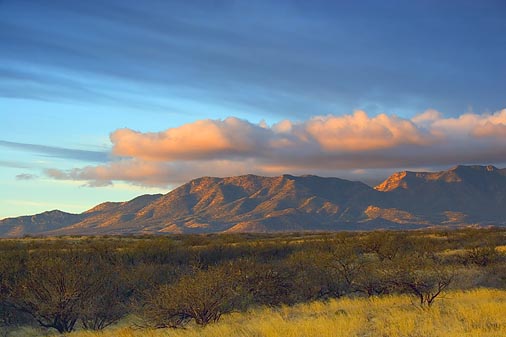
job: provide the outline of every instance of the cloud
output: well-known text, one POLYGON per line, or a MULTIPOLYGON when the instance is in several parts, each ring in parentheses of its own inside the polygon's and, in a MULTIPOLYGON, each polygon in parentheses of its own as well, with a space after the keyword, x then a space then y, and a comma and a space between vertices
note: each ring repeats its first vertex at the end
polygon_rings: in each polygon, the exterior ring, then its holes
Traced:
POLYGON ((303 151, 305 155, 311 155, 312 152, 332 154, 360 152, 404 146, 417 146, 431 143, 433 135, 419 128, 411 121, 394 116, 380 115, 371 118, 363 111, 357 111, 353 114, 341 116, 318 116, 303 122, 295 122, 284 120, 270 127, 263 122, 256 124, 233 117, 222 120, 201 120, 157 133, 143 133, 127 129, 121 129, 113 132, 110 137, 113 144, 113 154, 117 156, 131 157, 149 161, 201 160, 211 159, 252 158, 271 160, 280 156, 295 156, 295 152, 303 151))
POLYGON ((59 158, 70 159, 92 162, 108 162, 108 153, 103 151, 95 151, 75 149, 42 145, 36 144, 12 142, 3 140, 0 140, 0 146, 18 150, 38 153, 44 156, 59 158))
POLYGON ((463 114, 455 118, 434 118, 429 122, 427 127, 431 128, 435 133, 444 133, 449 135, 464 136, 471 134, 480 138, 485 137, 497 137, 502 138, 505 134, 502 132, 498 134, 497 131, 503 129, 506 125, 506 108, 493 114, 481 114, 469 113, 463 114))
POLYGON ((187 181, 200 176, 224 176, 251 173, 270 175, 286 173, 299 174, 310 173, 331 176, 339 175, 357 178, 357 172, 366 172, 370 179, 371 171, 403 168, 430 167, 470 163, 504 163, 506 156, 506 109, 490 114, 467 113, 455 118, 445 118, 439 111, 429 110, 410 119, 384 114, 369 116, 365 111, 356 111, 352 114, 338 116, 334 115, 316 116, 304 121, 284 120, 270 126, 263 122, 257 124, 233 117, 222 120, 202 120, 157 132, 144 133, 128 129, 120 129, 111 133, 112 150, 111 161, 101 165, 67 170, 50 169, 45 173, 52 178, 88 181, 88 186, 104 186, 119 180, 147 186, 166 186, 187 181))
POLYGON ((254 166, 254 162, 242 162, 227 160, 215 160, 191 162, 180 161, 167 163, 146 161, 134 159, 127 160, 122 160, 98 166, 91 166, 69 170, 48 169, 44 172, 49 177, 60 180, 74 180, 87 181, 86 185, 92 187, 97 187, 111 185, 113 181, 124 181, 144 186, 166 186, 172 184, 178 184, 186 182, 191 179, 202 176, 223 176, 243 174, 254 172, 261 173, 254 166))
POLYGON ((425 145, 431 143, 431 135, 417 128, 413 122, 405 119, 400 118, 394 115, 390 116, 383 114, 371 118, 363 111, 356 111, 353 115, 337 116, 316 117, 305 123, 304 130, 316 140, 323 150, 330 152, 341 151, 351 152, 358 151, 366 151, 384 149, 395 147, 401 145, 425 145))
POLYGON ((32 166, 25 163, 13 161, 10 161, 0 160, 0 166, 10 168, 23 168, 21 169, 29 168, 32 166))
POLYGON ((38 176, 36 175, 25 173, 20 174, 16 175, 16 179, 19 180, 32 180, 38 178, 38 176))
POLYGON ((410 2, 394 7, 377 3, 372 10, 364 11, 362 5, 343 6, 337 2, 320 2, 303 5, 301 1, 229 1, 211 2, 203 11, 203 2, 181 1, 160 1, 149 7, 126 1, 113 0, 99 4, 84 1, 30 2, 2 1, 2 10, 10 16, 3 16, 0 25, 0 38, 2 42, 2 61, 0 81, 0 96, 48 100, 68 100, 89 103, 113 100, 124 106, 158 104, 165 98, 170 102, 182 99, 201 102, 207 105, 242 107, 250 111, 287 112, 306 114, 312 111, 334 111, 336 107, 358 107, 377 106, 378 111, 396 108, 419 109, 429 100, 436 106, 456 111, 470 104, 480 108, 495 108, 503 103, 504 81, 504 43, 502 35, 496 33, 505 30, 502 3, 482 5, 476 1, 448 11, 410 2), (461 18, 474 17, 473 26, 461 18), (135 89, 135 96, 123 94, 135 89), (19 20, 29 16, 38 20, 19 20), (242 13, 248 13, 247 21, 242 13))
POLYGON ((260 147, 264 147, 264 137, 272 136, 264 128, 236 118, 232 117, 222 120, 201 120, 175 128, 168 129, 162 132, 154 133, 142 133, 127 129, 121 129, 112 133, 110 138, 114 145, 113 154, 120 156, 136 157, 141 159, 159 161, 189 159, 206 159, 219 157, 240 156, 252 154, 260 147))

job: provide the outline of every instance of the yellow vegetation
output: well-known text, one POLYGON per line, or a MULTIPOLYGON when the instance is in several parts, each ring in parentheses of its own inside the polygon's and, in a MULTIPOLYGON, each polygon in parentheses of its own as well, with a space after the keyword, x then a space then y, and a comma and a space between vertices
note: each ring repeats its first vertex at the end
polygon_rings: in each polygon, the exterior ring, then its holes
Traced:
POLYGON ((202 327, 191 325, 187 329, 171 330, 166 329, 154 330, 139 329, 128 327, 113 327, 101 332, 92 332, 80 331, 70 334, 70 337, 203 337, 338 337, 484 337, 506 337, 506 290, 477 289, 470 291, 459 291, 449 292, 438 298, 431 308, 422 308, 410 297, 405 295, 385 296, 373 298, 347 298, 322 302, 315 302, 277 308, 257 308, 245 313, 237 313, 226 315, 217 323, 202 327))

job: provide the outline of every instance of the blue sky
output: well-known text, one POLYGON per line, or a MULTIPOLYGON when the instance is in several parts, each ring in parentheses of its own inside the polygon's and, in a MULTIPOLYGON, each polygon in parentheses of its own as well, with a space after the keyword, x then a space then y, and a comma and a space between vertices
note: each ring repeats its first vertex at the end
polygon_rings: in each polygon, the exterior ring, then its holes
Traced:
POLYGON ((2 0, 0 8, 0 218, 58 208, 78 213, 104 200, 126 200, 140 194, 164 192, 197 175, 241 174, 250 171, 261 174, 311 173, 369 180, 383 178, 393 170, 443 168, 459 163, 503 163, 504 127, 501 111, 506 108, 506 3, 502 1, 64 1, 26 1, 2 0), (194 130, 206 135, 222 144, 207 148, 205 140, 193 138, 194 130), (243 142, 260 147, 263 152, 228 146, 243 142), (184 140, 169 144, 153 140, 176 135, 184 140), (144 155, 152 150, 131 144, 131 140, 160 149, 150 156, 144 155), (357 146, 371 132, 377 145, 357 146), (291 121, 290 131, 281 130, 281 121, 291 121), (321 124, 314 123, 315 116, 327 116, 321 124), (268 138, 271 142, 261 145, 256 137, 268 138), (135 131, 139 134, 116 132, 120 129, 135 131), (306 143, 302 134, 307 135, 315 142, 306 143), (367 119, 353 112, 366 111, 367 119), (289 141, 291 148, 278 148, 289 141), (175 147, 189 153, 181 156, 175 147), (139 176, 145 172, 157 178, 139 176), (364 130, 363 123, 375 126, 364 130), (384 113, 388 118, 374 119, 384 113), (336 139, 347 138, 337 145, 336 139), (213 123, 198 123, 210 119, 213 123))

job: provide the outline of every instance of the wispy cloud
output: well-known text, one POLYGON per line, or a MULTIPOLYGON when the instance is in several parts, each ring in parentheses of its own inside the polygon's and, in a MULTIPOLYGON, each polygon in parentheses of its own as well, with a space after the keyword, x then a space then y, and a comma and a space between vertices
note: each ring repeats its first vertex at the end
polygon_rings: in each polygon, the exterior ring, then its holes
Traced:
POLYGON ((0 166, 11 168, 19 168, 23 169, 30 168, 30 165, 21 162, 11 161, 0 160, 0 166))
POLYGON ((33 174, 24 173, 16 175, 16 179, 19 180, 32 180, 38 178, 38 176, 33 174))
POLYGON ((112 150, 111 161, 102 165, 66 170, 51 169, 46 171, 47 175, 56 179, 83 180, 91 186, 103 186, 115 181, 125 181, 140 185, 163 186, 182 182, 199 176, 210 175, 220 176, 253 173, 272 175, 284 173, 313 173, 327 175, 334 175, 345 170, 368 170, 442 166, 466 163, 504 163, 506 156, 506 108, 493 114, 480 114, 468 113, 455 118, 446 118, 436 110, 429 110, 410 119, 384 114, 370 117, 362 110, 349 115, 336 115, 317 116, 304 121, 285 120, 270 126, 263 123, 257 124, 233 117, 222 120, 202 120, 154 133, 144 133, 128 129, 120 129, 111 133, 112 150))
POLYGON ((91 162, 107 162, 109 159, 109 154, 104 151, 96 151, 75 149, 42 145, 38 144, 23 143, 0 140, 0 146, 6 147, 12 149, 30 152, 37 153, 43 156, 77 160, 91 162))
POLYGON ((387 2, 344 4, 340 2, 262 1, 224 1, 214 2, 163 1, 144 6, 132 2, 113 0, 98 4, 93 1, 3 2, 0 19, 1 63, 5 65, 0 82, 0 95, 35 99, 91 101, 112 99, 130 105, 121 94, 125 82, 136 88, 137 96, 151 96, 139 103, 155 102, 162 97, 196 99, 210 103, 240 105, 274 113, 282 111, 306 115, 314 111, 330 111, 337 105, 348 107, 376 106, 379 111, 401 107, 412 110, 421 109, 428 100, 440 108, 459 112, 471 103, 480 110, 488 108, 496 109, 503 103, 504 81, 504 35, 496 33, 505 30, 504 5, 499 2, 490 3, 468 2, 455 6, 429 6, 411 1, 393 6, 387 2), (116 90, 112 92, 100 82, 114 83, 116 90), (75 74, 71 80, 61 74, 75 74), (473 17, 473 25, 464 19, 473 17))

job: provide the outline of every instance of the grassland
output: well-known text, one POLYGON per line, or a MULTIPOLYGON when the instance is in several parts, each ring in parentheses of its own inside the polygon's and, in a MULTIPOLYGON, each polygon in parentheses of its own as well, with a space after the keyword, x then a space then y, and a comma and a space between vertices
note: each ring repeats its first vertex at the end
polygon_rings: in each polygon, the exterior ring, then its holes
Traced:
POLYGON ((251 337, 339 336, 354 337, 427 337, 506 336, 506 229, 470 229, 451 231, 410 231, 248 235, 190 235, 163 237, 28 238, 18 240, 0 240, 0 337, 68 336, 73 337, 251 337), (178 329, 154 329, 155 326, 178 326, 178 329))
POLYGON ((71 337, 216 337, 347 337, 506 337, 506 291, 490 289, 475 289, 470 291, 452 291, 447 293, 430 308, 422 308, 413 302, 413 298, 405 295, 391 295, 367 298, 350 298, 334 299, 324 302, 320 301, 276 308, 256 308, 244 313, 234 313, 226 315, 218 322, 204 327, 190 325, 183 329, 159 329, 153 330, 125 327, 125 322, 116 327, 108 328, 101 332, 77 331, 67 336, 71 337))

